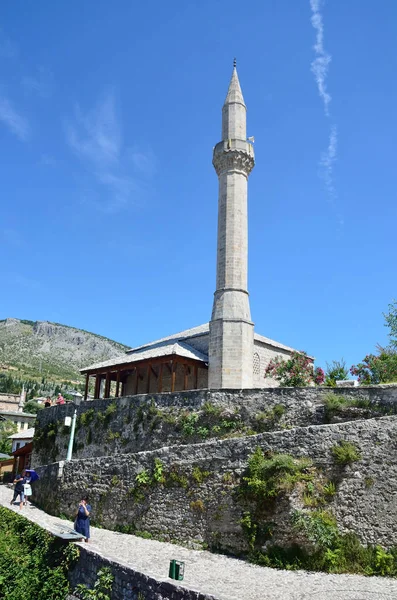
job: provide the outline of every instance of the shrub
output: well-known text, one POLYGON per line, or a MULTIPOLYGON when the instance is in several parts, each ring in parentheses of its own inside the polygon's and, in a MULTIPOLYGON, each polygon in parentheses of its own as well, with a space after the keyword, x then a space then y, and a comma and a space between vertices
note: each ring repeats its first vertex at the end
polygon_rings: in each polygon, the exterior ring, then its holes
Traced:
POLYGON ((343 358, 339 361, 333 360, 330 364, 326 363, 327 368, 325 374, 325 385, 327 386, 336 387, 336 381, 347 380, 348 378, 349 371, 343 358))
POLYGON ((29 600, 33 599, 48 600, 64 600, 70 590, 67 577, 67 573, 79 556, 79 549, 73 544, 66 544, 45 531, 35 524, 5 508, 0 507, 0 598, 7 600, 29 600))
POLYGON ((276 454, 265 457, 261 449, 258 447, 248 461, 248 466, 246 474, 242 479, 240 487, 240 494, 251 500, 255 500, 260 502, 276 497, 280 494, 292 490, 296 482, 301 481, 309 481, 313 479, 313 474, 308 470, 311 465, 311 460, 302 458, 298 459, 286 454, 276 454))
POLYGON ((318 385, 324 383, 324 371, 318 367, 314 370, 312 361, 305 352, 292 352, 289 358, 285 360, 278 356, 270 361, 265 371, 265 377, 271 377, 279 381, 283 386, 294 387, 305 387, 314 383, 318 385))
POLYGON ((331 452, 336 462, 341 465, 345 465, 350 464, 357 461, 361 459, 361 455, 356 447, 353 443, 342 440, 339 444, 335 445, 331 448, 331 452))
POLYGON ((198 512, 204 512, 205 508, 203 501, 201 499, 197 499, 199 500, 193 501, 190 503, 190 507, 193 511, 198 512))
POLYGON ((88 589, 84 584, 78 584, 75 591, 82 600, 110 600, 114 578, 109 567, 104 567, 98 571, 97 578, 92 589, 88 589))
POLYGON ((383 349, 383 347, 378 355, 368 354, 361 363, 352 366, 350 370, 351 374, 358 377, 358 381, 364 385, 385 383, 397 381, 397 350, 391 349, 383 349))

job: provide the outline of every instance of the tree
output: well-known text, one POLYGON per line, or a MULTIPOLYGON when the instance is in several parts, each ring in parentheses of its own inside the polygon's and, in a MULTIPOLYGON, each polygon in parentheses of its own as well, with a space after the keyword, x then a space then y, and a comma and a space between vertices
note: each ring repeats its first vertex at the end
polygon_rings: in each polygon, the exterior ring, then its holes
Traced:
POLYGON ((28 413, 37 414, 43 407, 43 405, 34 400, 29 400, 24 406, 24 412, 28 413))
POLYGON ((390 342, 391 347, 397 349, 397 301, 393 299, 393 302, 388 305, 389 311, 388 313, 383 313, 385 320, 385 326, 390 328, 389 334, 390 342))
POLYGON ((12 445, 12 441, 7 438, 17 432, 17 427, 12 421, 8 420, 3 420, 5 421, 0 421, 0 453, 9 454, 11 453, 12 445))
POLYGON ((370 354, 365 357, 362 362, 352 366, 350 370, 351 374, 357 376, 360 383, 365 385, 395 382, 397 381, 397 350, 390 348, 384 348, 380 350, 379 355, 370 354))
POLYGON ((325 385, 327 386, 336 387, 336 381, 341 380, 347 380, 349 372, 345 362, 343 358, 340 361, 334 360, 330 363, 326 363, 327 367, 325 374, 325 385))
POLYGON ((279 356, 270 361, 265 371, 265 376, 273 378, 280 381, 281 385, 291 387, 306 387, 314 383, 318 385, 324 383, 324 372, 320 367, 314 368, 312 361, 305 352, 292 352, 289 358, 286 361, 279 356))

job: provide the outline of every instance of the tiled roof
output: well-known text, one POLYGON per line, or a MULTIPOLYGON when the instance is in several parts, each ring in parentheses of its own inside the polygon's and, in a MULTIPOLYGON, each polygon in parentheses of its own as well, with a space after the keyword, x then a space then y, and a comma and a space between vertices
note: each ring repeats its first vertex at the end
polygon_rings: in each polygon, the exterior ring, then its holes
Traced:
POLYGON ((200 352, 184 342, 170 344, 166 343, 157 343, 155 347, 144 349, 142 351, 131 353, 127 353, 124 355, 86 367, 83 371, 94 369, 103 368, 110 366, 132 363, 157 357, 174 355, 197 360, 208 363, 208 356, 200 352))
POLYGON ((24 430, 10 436, 9 435, 9 439, 33 439, 35 430, 34 428, 31 428, 24 430))
MULTIPOLYGON (((130 363, 156 357, 176 354, 180 356, 208 362, 208 356, 195 349, 187 343, 189 339, 209 334, 209 322, 202 325, 182 331, 149 343, 130 349, 124 355, 85 367, 81 372, 89 370, 130 363)), ((254 337, 255 341, 269 345, 276 349, 292 352, 295 349, 258 334, 254 332, 254 337)))
MULTIPOLYGON (((173 340, 181 340, 202 335, 209 333, 209 323, 207 323, 202 325, 177 333, 171 335, 141 346, 128 350, 127 353, 132 353, 142 349, 151 347, 163 342, 173 340)), ((295 349, 254 332, 254 338, 255 340, 272 346, 279 349, 290 351, 294 351, 295 349)))

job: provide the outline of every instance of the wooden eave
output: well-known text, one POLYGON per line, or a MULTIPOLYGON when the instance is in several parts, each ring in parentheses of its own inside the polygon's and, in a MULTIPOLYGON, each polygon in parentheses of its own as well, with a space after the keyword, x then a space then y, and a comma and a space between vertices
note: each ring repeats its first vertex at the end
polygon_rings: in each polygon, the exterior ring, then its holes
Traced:
POLYGON ((202 368, 208 368, 208 364, 202 360, 185 357, 175 354, 174 354, 157 357, 149 358, 138 361, 126 362, 120 362, 120 363, 105 367, 99 367, 95 369, 83 369, 79 372, 83 374, 92 375, 105 375, 108 373, 115 373, 125 371, 133 371, 138 368, 150 365, 152 366, 161 364, 178 363, 191 366, 198 366, 202 368))

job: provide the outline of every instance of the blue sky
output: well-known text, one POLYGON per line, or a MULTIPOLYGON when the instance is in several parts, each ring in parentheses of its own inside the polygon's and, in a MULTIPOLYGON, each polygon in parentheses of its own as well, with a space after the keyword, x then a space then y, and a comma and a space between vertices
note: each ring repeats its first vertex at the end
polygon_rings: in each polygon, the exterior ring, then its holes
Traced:
POLYGON ((368 1, 253 0, 244 4, 236 0, 212 0, 138 3, 124 0, 111 4, 108 0, 32 3, 19 1, 0 3, 0 100, 1 180, 0 265, 1 273, 0 316, 61 322, 98 333, 133 346, 210 320, 215 282, 217 179, 211 163, 213 146, 220 140, 221 110, 231 74, 233 57, 237 56, 239 76, 248 110, 248 135, 255 135, 256 166, 249 180, 249 284, 252 315, 257 332, 317 356, 318 365, 344 357, 349 366, 388 340, 382 314, 397 293, 395 235, 397 219, 395 149, 396 134, 397 56, 394 40, 397 6, 394 0, 368 1))

